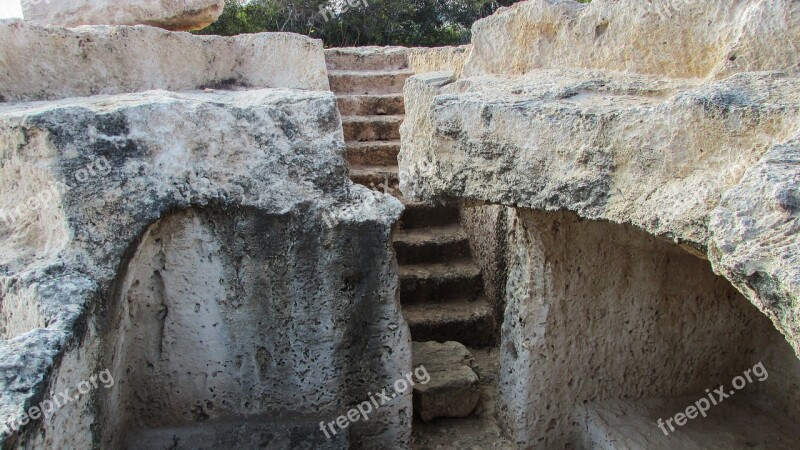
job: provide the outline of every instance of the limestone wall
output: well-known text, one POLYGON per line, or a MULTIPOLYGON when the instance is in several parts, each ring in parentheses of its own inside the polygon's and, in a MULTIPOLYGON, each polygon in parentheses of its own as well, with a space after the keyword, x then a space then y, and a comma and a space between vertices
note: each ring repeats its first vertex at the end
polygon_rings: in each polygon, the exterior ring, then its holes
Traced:
POLYGON ((462 46, 430 47, 373 46, 338 48, 330 48, 325 50, 331 70, 338 70, 361 66, 364 70, 386 69, 397 70, 411 70, 415 74, 431 72, 449 71, 461 73, 472 46, 464 45, 462 46), (370 62, 370 57, 375 61, 382 61, 377 66, 370 62), (381 58, 375 59, 378 54, 381 58))
MULTIPOLYGON (((478 202, 466 201, 460 211, 462 225, 469 237, 472 256, 481 269, 486 297, 492 307, 496 317, 503 318, 506 302, 506 293, 509 247, 509 239, 513 230, 512 225, 515 220, 515 209, 498 205, 489 205, 478 202)), ((496 342, 499 342, 500 328, 503 320, 497 320, 497 337, 496 342)))
POLYGON ((290 33, 260 33, 229 37, 192 35, 188 33, 174 33, 146 26, 98 26, 69 29, 42 27, 18 20, 0 20, 0 94, 0 102, 46 100, 102 94, 115 94, 160 89, 169 90, 267 88, 292 88, 312 90, 329 90, 327 75, 321 41, 290 33))
MULTIPOLYGON (((406 365, 401 355, 407 344, 403 332, 390 332, 402 322, 394 306, 394 271, 384 229, 375 223, 347 224, 325 231, 323 223, 308 223, 308 216, 261 214, 256 210, 244 210, 233 219, 223 212, 187 211, 170 216, 150 227, 120 280, 120 296, 111 300, 111 332, 105 338, 105 363, 125 384, 103 393, 104 445, 117 448, 123 430, 129 431, 129 440, 142 446, 160 428, 202 423, 210 429, 233 419, 248 423, 282 418, 308 422, 310 435, 297 442, 314 442, 323 447, 330 445, 314 419, 332 421, 381 384, 378 380, 394 381, 386 368, 406 365), (368 272, 362 263, 366 260, 381 268, 377 273, 368 272), (393 357, 385 353, 385 344, 402 352, 393 357), (374 317, 380 310, 386 319, 374 317)), ((409 420, 392 407, 375 412, 369 423, 357 423, 343 433, 350 438, 333 440, 338 447, 350 440, 355 448, 396 442, 386 437, 401 438, 409 420)))

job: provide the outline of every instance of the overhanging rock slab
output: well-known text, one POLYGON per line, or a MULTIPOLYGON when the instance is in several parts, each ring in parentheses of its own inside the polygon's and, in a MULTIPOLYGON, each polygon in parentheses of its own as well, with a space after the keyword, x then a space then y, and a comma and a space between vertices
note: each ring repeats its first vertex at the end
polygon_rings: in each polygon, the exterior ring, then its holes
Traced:
MULTIPOLYGON (((399 158, 401 190, 409 197, 420 200, 463 198, 547 211, 570 210, 585 218, 633 224, 655 235, 671 240, 702 256, 707 252, 710 235, 719 224, 709 227, 710 218, 725 194, 739 185, 748 170, 765 158, 770 147, 793 148, 789 142, 800 127, 800 79, 795 72, 765 72, 743 73, 721 81, 705 83, 612 72, 567 69, 538 71, 519 77, 477 76, 454 81, 444 73, 415 76, 406 84, 407 118, 402 128, 403 144, 399 158)), ((789 295, 784 289, 779 313, 770 311, 763 301, 754 300, 769 316, 782 315, 780 328, 797 350, 800 339, 796 326, 798 290, 789 295)), ((779 286, 790 286, 794 275, 769 272, 768 277, 780 276, 779 286)), ((782 164, 782 174, 789 175, 797 170, 793 164, 782 164)), ((770 264, 773 269, 792 272, 794 265, 770 264)), ((783 219, 795 224, 795 214, 785 209, 783 219)), ((790 186, 781 180, 787 193, 782 195, 791 203, 790 186)), ((796 249, 797 241, 788 236, 787 246, 796 249)), ((784 180, 784 175, 775 174, 772 178, 784 180)), ((764 162, 762 171, 774 166, 764 162)), ((781 250, 790 256, 798 251, 781 250)))

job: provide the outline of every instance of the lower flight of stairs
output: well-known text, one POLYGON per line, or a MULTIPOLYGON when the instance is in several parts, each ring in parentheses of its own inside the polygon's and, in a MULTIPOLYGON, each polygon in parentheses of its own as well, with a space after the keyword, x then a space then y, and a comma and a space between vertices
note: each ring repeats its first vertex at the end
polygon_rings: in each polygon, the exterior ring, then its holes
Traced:
POLYGON ((422 204, 406 203, 406 211, 401 219, 400 228, 395 234, 394 243, 399 266, 400 294, 404 315, 410 325, 413 341, 457 341, 469 347, 484 347, 492 344, 494 324, 493 312, 483 293, 482 273, 471 256, 468 238, 459 221, 459 212, 457 208, 439 206, 437 214, 425 215, 431 207, 422 204))

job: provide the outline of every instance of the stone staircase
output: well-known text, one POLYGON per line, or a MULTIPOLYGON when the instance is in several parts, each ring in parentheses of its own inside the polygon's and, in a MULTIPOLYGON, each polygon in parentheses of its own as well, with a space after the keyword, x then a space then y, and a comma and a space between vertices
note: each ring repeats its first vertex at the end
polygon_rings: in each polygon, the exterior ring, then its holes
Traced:
POLYGON ((458 207, 435 206, 407 201, 398 190, 397 156, 400 149, 400 126, 404 117, 403 85, 413 73, 408 67, 405 49, 385 49, 353 48, 327 50, 326 57, 331 88, 336 95, 343 125, 351 177, 354 182, 397 196, 407 206, 393 240, 399 267, 401 291, 400 297, 405 317, 409 324, 413 341, 457 341, 469 347, 486 347, 493 343, 494 320, 493 312, 484 295, 480 269, 472 259, 467 235, 460 223, 458 207))
POLYGON ((495 318, 485 296, 481 272, 472 257, 467 234, 460 224, 460 212, 457 207, 432 205, 407 201, 399 190, 397 158, 400 148, 400 126, 404 118, 403 84, 413 73, 408 69, 406 49, 347 48, 326 50, 326 57, 331 88, 336 95, 342 119, 351 179, 355 182, 396 196, 406 207, 394 235, 393 243, 399 267, 400 295, 404 316, 409 324, 413 341, 412 352, 415 367, 422 365, 430 371, 430 383, 414 386, 414 404, 413 449, 442 448, 489 448, 503 450, 514 448, 502 437, 494 417, 493 400, 496 389, 496 364, 486 363, 496 359, 497 350, 488 347, 494 344, 495 318), (494 355, 474 364, 472 353, 494 355))

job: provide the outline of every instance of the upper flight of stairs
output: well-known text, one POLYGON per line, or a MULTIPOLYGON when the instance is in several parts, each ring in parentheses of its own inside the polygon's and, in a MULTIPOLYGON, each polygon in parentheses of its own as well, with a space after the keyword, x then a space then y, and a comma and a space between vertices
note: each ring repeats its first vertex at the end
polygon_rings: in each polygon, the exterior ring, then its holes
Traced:
POLYGON ((408 68, 406 52, 389 49, 383 52, 363 52, 356 49, 335 49, 325 51, 331 89, 336 95, 343 126, 351 178, 355 182, 398 197, 406 207, 393 241, 399 263, 400 295, 404 315, 409 324, 413 341, 456 341, 468 346, 483 347, 493 344, 494 315, 484 295, 480 270, 471 257, 468 238, 460 224, 458 208, 429 205, 406 201, 399 192, 397 158, 400 148, 400 126, 404 118, 403 87, 405 80, 413 74, 408 68))

